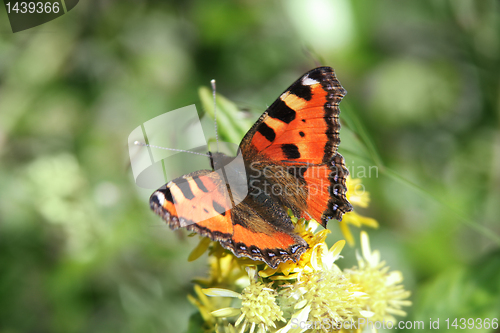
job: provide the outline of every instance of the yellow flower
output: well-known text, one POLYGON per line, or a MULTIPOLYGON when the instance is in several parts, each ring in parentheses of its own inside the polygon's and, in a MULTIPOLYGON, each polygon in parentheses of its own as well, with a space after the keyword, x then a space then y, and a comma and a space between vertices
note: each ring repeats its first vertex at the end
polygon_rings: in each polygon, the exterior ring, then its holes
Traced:
POLYGON ((255 265, 255 261, 248 258, 238 258, 229 251, 225 249, 217 242, 212 241, 206 237, 200 237, 200 242, 197 246, 191 253, 188 260, 191 261, 196 259, 209 249, 209 255, 208 259, 210 269, 208 278, 199 278, 193 279, 196 283, 203 286, 218 287, 226 287, 234 285, 243 286, 248 285, 248 277, 243 268, 247 266, 255 265))
MULTIPOLYGON (((364 225, 374 228, 378 228, 378 222, 374 219, 360 215, 354 211, 344 214, 342 221, 338 223, 345 238, 349 245, 353 246, 355 242, 348 226, 350 224, 359 228, 364 225)), ((355 207, 357 206, 363 208, 367 208, 370 201, 369 193, 365 191, 360 179, 354 179, 348 176, 346 182, 347 189, 346 196, 350 203, 355 207)))
POLYGON ((354 284, 350 283, 343 274, 333 271, 320 271, 304 275, 301 280, 306 308, 309 313, 308 320, 314 323, 324 323, 329 322, 332 327, 340 325, 345 321, 350 321, 359 313, 360 303, 360 299, 362 295, 354 284))
POLYGON ((338 330, 346 321, 350 321, 360 313, 360 299, 364 297, 364 293, 359 292, 359 288, 348 280, 334 263, 339 257, 345 241, 338 241, 329 251, 325 243, 317 244, 312 251, 311 260, 312 271, 302 271, 298 276, 297 282, 283 291, 281 295, 285 301, 280 302, 283 308, 292 308, 297 311, 291 315, 291 319, 285 327, 277 332, 283 333, 302 332, 309 328, 308 332, 320 332, 338 330), (313 325, 308 328, 308 324, 313 325))
POLYGON ((257 327, 260 332, 267 332, 272 328, 276 328, 275 321, 286 321, 283 317, 283 313, 276 302, 276 291, 270 288, 256 279, 256 268, 247 267, 247 271, 250 278, 251 283, 239 294, 231 290, 212 288, 204 290, 205 294, 209 296, 218 296, 233 297, 241 299, 242 305, 240 308, 224 308, 211 312, 214 317, 231 317, 240 314, 239 318, 236 321, 234 326, 239 329, 238 332, 245 332, 248 326, 250 329, 250 333, 253 333, 257 327))
POLYGON ((334 264, 336 260, 340 258, 340 253, 345 245, 345 241, 342 240, 337 242, 328 250, 326 243, 322 243, 315 246, 312 253, 311 258, 311 264, 315 271, 321 271, 319 270, 330 271, 335 270, 340 271, 338 267, 334 264))
POLYGON ((361 302, 361 307, 364 312, 364 316, 370 316, 370 321, 391 321, 396 326, 396 320, 393 315, 405 316, 407 313, 401 310, 402 306, 408 306, 412 303, 406 299, 410 296, 410 292, 405 290, 401 284, 403 279, 401 272, 397 271, 390 272, 384 261, 380 262, 380 253, 377 251, 371 251, 368 236, 366 232, 361 232, 362 257, 358 255, 358 266, 344 271, 349 280, 353 283, 359 286, 360 290, 368 295, 361 302))
POLYGON ((287 280, 296 279, 299 273, 303 271, 312 271, 313 269, 310 262, 312 253, 314 252, 315 247, 319 244, 324 244, 326 237, 330 232, 327 228, 316 233, 313 232, 317 228, 318 224, 315 220, 306 221, 305 219, 298 219, 292 215, 291 211, 289 211, 292 221, 296 223, 295 228, 295 232, 307 242, 309 246, 305 253, 303 253, 297 262, 289 261, 279 264, 277 268, 271 268, 267 266, 264 270, 260 271, 259 275, 264 278, 268 277, 272 280, 287 280))
POLYGON ((207 297, 202 289, 199 285, 195 284, 194 289, 195 293, 197 297, 191 296, 193 295, 188 295, 188 300, 196 307, 197 307, 203 319, 204 323, 202 328, 203 332, 213 332, 214 327, 216 327, 221 324, 220 320, 211 313, 218 307, 222 307, 230 305, 227 299, 221 299, 217 301, 219 302, 214 302, 207 297))
POLYGON ((364 187, 361 182, 361 179, 357 178, 352 178, 349 176, 347 176, 346 183, 347 189, 346 196, 349 201, 352 205, 357 206, 364 208, 368 207, 370 200, 369 193, 365 191, 364 187))

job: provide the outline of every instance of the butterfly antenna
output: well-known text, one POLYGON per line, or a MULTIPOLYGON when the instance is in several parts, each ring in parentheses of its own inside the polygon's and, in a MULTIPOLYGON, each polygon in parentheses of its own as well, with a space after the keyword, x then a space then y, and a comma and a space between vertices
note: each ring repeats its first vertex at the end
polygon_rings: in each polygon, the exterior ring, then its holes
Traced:
POLYGON ((147 147, 160 149, 172 151, 190 153, 200 155, 208 157, 211 157, 211 155, 185 150, 170 148, 162 147, 148 144, 137 141, 134 142, 135 145, 147 147))
POLYGON ((216 110, 217 110, 216 103, 216 83, 215 79, 212 79, 211 82, 213 96, 214 108, 214 119, 215 135, 216 141, 217 153, 219 150, 218 131, 217 125, 216 110))

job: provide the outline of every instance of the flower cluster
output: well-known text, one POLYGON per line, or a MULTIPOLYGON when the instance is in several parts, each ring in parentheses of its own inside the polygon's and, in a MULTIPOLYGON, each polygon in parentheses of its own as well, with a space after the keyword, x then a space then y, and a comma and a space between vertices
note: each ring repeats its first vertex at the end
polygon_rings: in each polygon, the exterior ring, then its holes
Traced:
MULTIPOLYGON (((318 332, 361 332, 369 322, 391 322, 396 325, 395 315, 402 316, 407 315, 401 308, 412 303, 406 299, 411 295, 401 286, 402 274, 396 270, 391 272, 381 259, 378 251, 371 251, 367 232, 361 231, 361 254, 357 254, 358 265, 348 269, 340 269, 336 263, 346 242, 353 244, 354 240, 346 224, 378 226, 375 220, 351 212, 344 215, 344 221, 341 225, 345 240, 338 241, 329 249, 325 241, 330 230, 314 231, 319 224, 313 220, 308 221, 292 217, 296 232, 308 243, 309 247, 296 263, 290 261, 282 263, 273 269, 253 260, 238 258, 215 242, 203 240, 189 258, 193 260, 210 247, 210 277, 198 280, 195 289, 196 297, 190 296, 190 301, 199 309, 204 325, 201 330, 205 332, 230 333, 256 332, 287 333, 318 332)), ((356 206, 366 207, 369 200, 367 193, 357 195, 353 189, 360 182, 348 178, 347 184, 351 189, 350 201, 356 206)))

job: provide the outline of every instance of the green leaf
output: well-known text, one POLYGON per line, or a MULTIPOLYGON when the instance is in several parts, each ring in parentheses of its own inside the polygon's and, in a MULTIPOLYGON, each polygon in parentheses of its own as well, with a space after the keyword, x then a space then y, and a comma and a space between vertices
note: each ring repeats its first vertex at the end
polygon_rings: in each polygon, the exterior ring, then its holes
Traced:
POLYGON ((197 313, 194 313, 189 317, 188 326, 186 333, 207 333, 207 330, 203 328, 205 324, 201 315, 199 312, 195 312, 197 313))
POLYGON ((349 103, 342 103, 341 106, 341 117, 347 128, 351 131, 357 136, 358 140, 362 142, 366 151, 365 151, 370 157, 373 163, 382 169, 383 165, 382 160, 378 152, 374 141, 371 137, 360 119, 357 115, 354 108, 350 107, 349 103))
MULTIPOLYGON (((239 144, 244 135, 252 125, 252 121, 244 117, 243 113, 239 111, 236 105, 232 102, 219 94, 217 94, 216 100, 217 114, 216 112, 217 122, 217 127, 222 141, 239 144)), ((206 87, 199 87, 199 94, 204 111, 213 119, 214 117, 214 107, 212 91, 206 87)))

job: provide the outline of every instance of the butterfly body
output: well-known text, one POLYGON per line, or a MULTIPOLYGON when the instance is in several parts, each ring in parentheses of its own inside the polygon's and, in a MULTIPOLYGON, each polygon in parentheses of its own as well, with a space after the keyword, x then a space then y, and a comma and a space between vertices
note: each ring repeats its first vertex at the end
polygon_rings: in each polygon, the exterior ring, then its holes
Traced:
POLYGON ((343 214, 353 209, 345 196, 345 179, 348 174, 343 158, 337 151, 340 125, 338 120, 339 112, 338 104, 345 93, 330 67, 319 67, 305 74, 293 84, 272 104, 247 133, 241 142, 239 154, 236 158, 213 152, 211 159, 213 170, 200 170, 173 180, 153 193, 150 199, 151 209, 163 218, 172 229, 183 227, 220 242, 222 246, 230 250, 238 257, 244 256, 266 262, 271 268, 289 260, 297 261, 308 246, 304 239, 294 233, 294 226, 286 209, 291 209, 295 216, 315 219, 325 227, 330 218, 341 220, 343 214))

